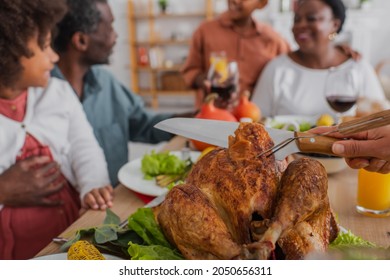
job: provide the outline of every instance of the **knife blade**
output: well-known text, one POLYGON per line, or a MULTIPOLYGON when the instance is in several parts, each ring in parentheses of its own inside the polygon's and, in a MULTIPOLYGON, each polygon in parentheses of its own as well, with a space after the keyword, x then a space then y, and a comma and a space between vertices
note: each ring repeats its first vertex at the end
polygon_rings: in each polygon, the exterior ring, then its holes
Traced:
MULTIPOLYGON (((152 208, 157 206, 161 204, 165 199, 168 192, 165 193, 161 195, 156 197, 144 206, 146 208, 152 208)), ((128 219, 126 219, 120 223, 119 226, 121 228, 123 228, 127 226, 128 224, 128 219)), ((53 239, 54 243, 55 242, 54 239, 53 239)), ((58 243, 58 240, 57 241, 58 243)))
POLYGON ((167 193, 167 192, 157 197, 152 200, 147 204, 143 207, 148 208, 152 208, 159 205, 165 200, 167 193))
MULTIPOLYGON (((234 122, 214 120, 190 118, 171 118, 157 123, 154 127, 159 129, 165 131, 191 139, 197 140, 217 146, 228 148, 228 135, 234 135, 235 130, 239 127, 239 122, 234 122)), ((332 143, 339 139, 325 136, 317 136, 312 134, 300 132, 295 132, 265 127, 270 136, 275 144, 277 144, 291 137, 303 137, 290 143, 283 148, 274 153, 277 160, 284 160, 288 155, 299 152, 310 153, 318 153, 334 155, 331 150, 332 143)))

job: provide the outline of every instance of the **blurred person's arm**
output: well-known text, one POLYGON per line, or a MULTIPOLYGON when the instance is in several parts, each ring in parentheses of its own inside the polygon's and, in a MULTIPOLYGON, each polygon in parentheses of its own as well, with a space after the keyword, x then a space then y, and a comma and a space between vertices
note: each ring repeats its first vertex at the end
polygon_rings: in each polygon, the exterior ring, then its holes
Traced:
POLYGON ((201 30, 197 29, 193 34, 190 47, 188 56, 181 70, 181 72, 187 86, 196 89, 200 89, 204 88, 205 84, 204 83, 207 78, 206 67, 204 64, 204 55, 205 57, 202 35, 201 30))
POLYGON ((59 164, 53 161, 50 157, 44 156, 35 156, 17 162, 4 171, 0 175, 0 212, 3 206, 21 207, 25 206, 29 207, 38 206, 59 206, 63 201, 54 198, 49 196, 61 190, 64 185, 64 181, 61 176, 61 172, 59 164))
POLYGON ((361 53, 356 50, 355 50, 349 45, 345 43, 341 44, 336 45, 337 48, 346 55, 356 61, 360 61, 362 57, 361 53))

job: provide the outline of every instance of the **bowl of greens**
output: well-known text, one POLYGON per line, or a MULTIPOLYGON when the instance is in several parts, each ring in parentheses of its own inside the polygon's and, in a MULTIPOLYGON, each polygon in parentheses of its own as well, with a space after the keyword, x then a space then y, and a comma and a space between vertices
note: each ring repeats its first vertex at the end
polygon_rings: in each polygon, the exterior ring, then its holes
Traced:
POLYGON ((274 128, 279 129, 283 129, 293 131, 298 131, 303 132, 308 130, 314 127, 316 124, 317 117, 306 116, 296 115, 280 115, 274 117, 266 118, 265 123, 264 121, 265 126, 274 128))

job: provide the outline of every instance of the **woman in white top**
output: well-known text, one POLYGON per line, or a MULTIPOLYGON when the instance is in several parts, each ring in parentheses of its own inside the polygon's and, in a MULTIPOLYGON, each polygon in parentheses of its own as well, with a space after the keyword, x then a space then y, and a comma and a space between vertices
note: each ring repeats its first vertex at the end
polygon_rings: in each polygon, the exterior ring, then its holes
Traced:
POLYGON ((373 69, 365 60, 355 61, 334 45, 333 41, 337 33, 341 31, 345 18, 345 8, 341 0, 305 0, 299 1, 294 20, 294 24, 292 30, 299 49, 286 55, 281 56, 273 60, 266 66, 257 84, 251 100, 261 107, 263 116, 268 117, 278 115, 294 114, 314 116, 326 113, 334 115, 335 113, 326 100, 326 82, 330 73, 335 71, 351 73, 352 79, 345 83, 353 83, 350 87, 357 91, 360 97, 366 97, 377 100, 385 100, 385 96, 373 69))

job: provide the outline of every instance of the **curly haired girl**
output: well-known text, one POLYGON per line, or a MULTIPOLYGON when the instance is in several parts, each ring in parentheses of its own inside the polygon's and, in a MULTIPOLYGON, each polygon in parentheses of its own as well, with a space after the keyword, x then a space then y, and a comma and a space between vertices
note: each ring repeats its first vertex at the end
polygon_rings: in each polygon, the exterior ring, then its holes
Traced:
POLYGON ((80 104, 68 83, 54 78, 50 78, 50 72, 59 56, 51 49, 51 30, 66 12, 66 3, 62 0, 2 0, 0 6, 0 171, 0 259, 27 259, 32 257, 72 223, 79 215, 80 208, 105 209, 112 206, 113 189, 109 184, 107 167, 103 152, 96 141, 80 104))

